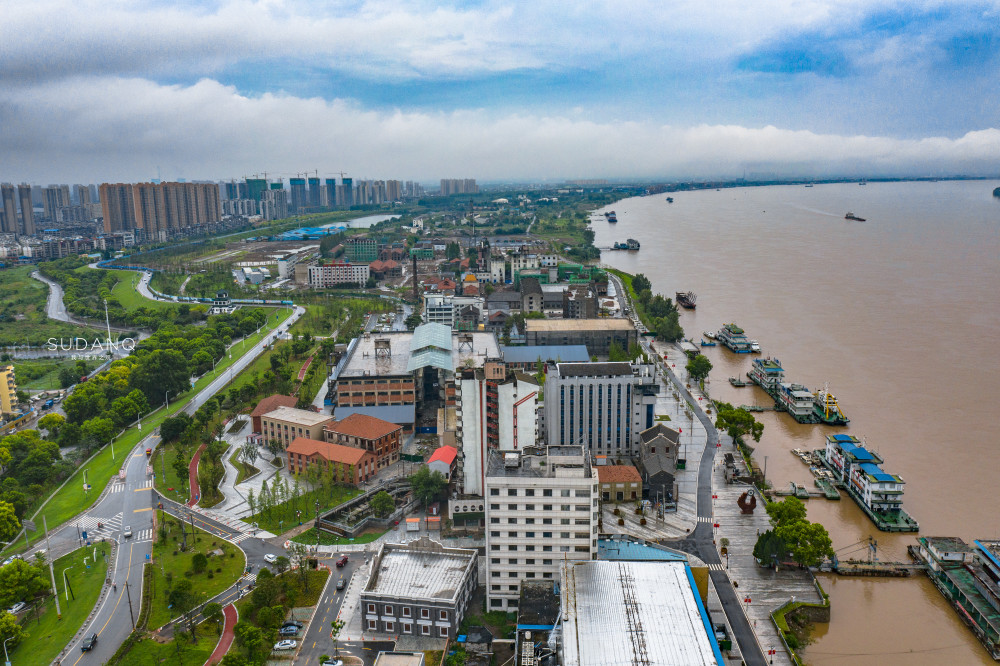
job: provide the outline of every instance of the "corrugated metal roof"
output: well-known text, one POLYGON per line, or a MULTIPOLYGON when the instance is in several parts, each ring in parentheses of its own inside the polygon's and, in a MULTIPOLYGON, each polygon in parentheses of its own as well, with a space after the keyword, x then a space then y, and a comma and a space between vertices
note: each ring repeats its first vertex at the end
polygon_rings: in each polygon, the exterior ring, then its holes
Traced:
POLYGON ((415 351, 428 347, 433 347, 450 352, 452 348, 452 342, 451 327, 438 323, 428 323, 415 327, 411 344, 411 349, 415 351))
POLYGON ((544 362, 551 360, 558 362, 588 362, 591 358, 585 345, 536 345, 534 346, 501 346, 500 348, 505 361, 516 363, 531 363, 540 359, 544 362))
POLYGON ((896 477, 891 474, 884 472, 877 464, 871 463, 861 463, 859 466, 865 473, 871 475, 877 482, 895 482, 897 481, 896 477))
POLYGON ((450 349, 448 351, 431 347, 413 351, 408 360, 406 370, 409 372, 426 367, 431 366, 448 371, 454 371, 454 365, 452 361, 452 353, 450 349))
POLYGON ((353 414, 361 414, 375 417, 390 423, 401 424, 411 424, 415 422, 415 405, 390 405, 388 406, 338 406, 335 410, 335 418, 342 420, 353 414))
POLYGON ((563 597, 564 635, 563 663, 569 666, 631 666, 635 664, 689 666, 719 664, 721 656, 708 634, 703 608, 697 598, 685 564, 681 562, 586 561, 564 566, 562 593, 563 597), (637 653, 639 642, 645 647, 637 653))

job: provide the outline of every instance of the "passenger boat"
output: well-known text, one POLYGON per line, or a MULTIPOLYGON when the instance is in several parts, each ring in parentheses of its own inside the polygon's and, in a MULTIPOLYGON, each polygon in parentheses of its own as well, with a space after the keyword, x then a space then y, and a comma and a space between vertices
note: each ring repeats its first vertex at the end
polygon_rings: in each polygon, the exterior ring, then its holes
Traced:
POLYGON ((742 328, 738 327, 734 322, 723 326, 717 333, 717 339, 726 347, 735 353, 750 353, 750 345, 742 328))

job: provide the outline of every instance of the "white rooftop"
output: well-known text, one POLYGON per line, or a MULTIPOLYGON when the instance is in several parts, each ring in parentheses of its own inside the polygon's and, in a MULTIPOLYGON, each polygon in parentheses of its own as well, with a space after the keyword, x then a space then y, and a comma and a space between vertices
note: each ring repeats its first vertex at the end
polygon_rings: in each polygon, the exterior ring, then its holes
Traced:
POLYGON ((565 638, 562 663, 566 666, 632 666, 637 663, 650 665, 697 666, 719 663, 704 621, 701 608, 683 562, 585 561, 564 565, 562 592, 563 634, 565 638), (637 654, 637 644, 644 644, 644 654, 637 654))
MULTIPOLYGON (((388 332, 363 335, 356 339, 352 352, 338 377, 342 378, 374 376, 410 375, 413 370, 407 370, 411 355, 417 350, 414 345, 415 334, 411 332, 388 332), (390 344, 390 356, 376 356, 375 343, 376 339, 387 339, 390 344)), ((471 352, 467 345, 460 345, 458 335, 452 335, 445 353, 451 356, 451 366, 456 369, 464 366, 467 359, 473 359, 475 367, 481 367, 487 357, 496 358, 500 356, 499 346, 494 333, 476 331, 469 333, 472 338, 471 352)), ((430 336, 420 336, 425 339, 416 341, 424 345, 430 342, 443 343, 438 332, 430 336)), ((443 328, 451 328, 444 325, 437 324, 443 328)), ((422 327, 431 325, 425 323, 422 327)))
POLYGON ((285 406, 281 406, 270 412, 263 415, 263 418, 291 422, 310 427, 330 420, 331 418, 329 414, 318 413, 293 407, 285 406))
POLYGON ((462 587, 465 574, 476 555, 471 550, 468 555, 452 552, 409 550, 402 547, 385 550, 379 562, 379 570, 373 573, 365 592, 407 599, 430 599, 453 600, 462 587))

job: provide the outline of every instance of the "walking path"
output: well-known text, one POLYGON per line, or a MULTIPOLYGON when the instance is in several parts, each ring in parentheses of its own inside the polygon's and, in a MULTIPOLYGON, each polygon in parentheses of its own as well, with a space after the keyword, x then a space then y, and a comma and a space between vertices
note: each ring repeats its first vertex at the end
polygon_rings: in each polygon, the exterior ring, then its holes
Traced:
POLYGON ((301 367, 297 378, 300 383, 303 381, 307 371, 313 360, 314 356, 310 356, 301 367))
POLYGON ((234 634, 234 627, 238 620, 238 612, 233 604, 229 604, 223 609, 224 619, 224 628, 219 640, 218 644, 206 663, 206 666, 210 666, 220 662, 231 646, 233 642, 234 634))
POLYGON ((194 506, 200 500, 200 487, 198 483, 198 466, 202 452, 206 449, 206 445, 202 444, 195 453, 189 465, 189 480, 190 496, 187 502, 187 506, 194 506))

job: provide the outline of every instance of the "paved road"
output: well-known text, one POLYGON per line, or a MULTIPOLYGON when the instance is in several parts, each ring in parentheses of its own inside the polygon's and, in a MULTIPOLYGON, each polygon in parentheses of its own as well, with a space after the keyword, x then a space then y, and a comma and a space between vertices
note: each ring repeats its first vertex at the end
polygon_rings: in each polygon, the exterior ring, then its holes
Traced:
MULTIPOLYGON (((84 628, 67 646, 62 666, 73 666, 84 660, 90 663, 105 663, 133 629, 132 616, 138 614, 142 585, 142 565, 151 554, 153 537, 152 518, 157 495, 152 489, 153 476, 147 472, 146 448, 155 448, 160 437, 152 432, 129 452, 117 451, 122 467, 119 476, 112 479, 103 498, 82 515, 56 529, 50 534, 51 558, 57 558, 83 545, 82 535, 85 530, 90 541, 103 539, 116 542, 111 581, 116 587, 98 601, 95 614, 84 624, 84 628), (91 633, 98 633, 98 647, 87 653, 80 652, 80 642, 91 633), (133 537, 124 537, 125 527, 132 527, 133 537)), ((275 333, 268 332, 245 354, 191 399, 184 411, 192 414, 253 360, 273 338, 275 333)), ((264 563, 263 556, 266 552, 282 554, 280 550, 251 538, 252 543, 241 544, 255 570, 264 563)), ((226 538, 223 531, 234 541, 246 539, 245 535, 197 514, 194 523, 215 529, 215 533, 226 538)), ((305 312, 303 308, 295 307, 291 316, 279 326, 279 331, 285 330, 305 312)), ((44 542, 35 543, 35 550, 44 546, 44 542)), ((276 319, 268 322, 275 327, 276 319)), ((225 605, 228 600, 218 599, 225 605)))
MULTIPOLYGON (((767 661, 741 605, 740 600, 726 572, 710 568, 709 574, 720 598, 721 603, 745 662, 749 666, 765 666, 767 661)), ((684 385, 664 363, 665 372, 679 392, 693 406, 693 411, 706 430, 707 440, 699 470, 697 498, 697 516, 711 518, 713 514, 712 501, 712 472, 719 441, 718 434, 711 419, 703 411, 684 385)), ((708 565, 721 564, 722 560, 713 541, 713 523, 699 521, 693 533, 693 543, 688 539, 686 546, 692 546, 699 558, 708 565)), ((617 292, 627 301, 627 293, 617 277, 609 273, 610 278, 615 282, 617 292)), ((650 358, 659 359, 659 355, 654 351, 648 341, 641 337, 642 344, 650 358)), ((633 321, 636 317, 634 308, 628 303, 633 321)))
MULTIPOLYGON (((335 567, 335 561, 339 556, 324 561, 332 570, 330 581, 318 603, 312 622, 305 628, 305 632, 301 637, 302 646, 293 663, 307 665, 318 664, 320 656, 324 654, 332 656, 334 652, 334 646, 330 636, 331 624, 337 617, 347 592, 347 586, 352 583, 352 578, 363 563, 363 554, 359 553, 357 559, 351 552, 348 564, 341 568, 335 567), (337 591, 337 581, 342 578, 345 582, 345 590, 337 591)), ((349 646, 343 641, 339 643, 340 652, 360 656, 360 646, 349 646)), ((354 582, 355 586, 360 583, 360 579, 354 582)))
MULTIPOLYGON (((78 325, 91 327, 104 330, 106 326, 76 318, 69 314, 65 307, 63 289, 59 284, 41 275, 38 271, 31 272, 31 277, 49 286, 46 308, 46 314, 48 318, 78 325)), ((132 330, 111 326, 111 331, 122 332, 130 332, 132 330)), ((148 333, 140 334, 140 338, 149 337, 148 333)), ((122 355, 128 355, 125 351, 122 355)))

